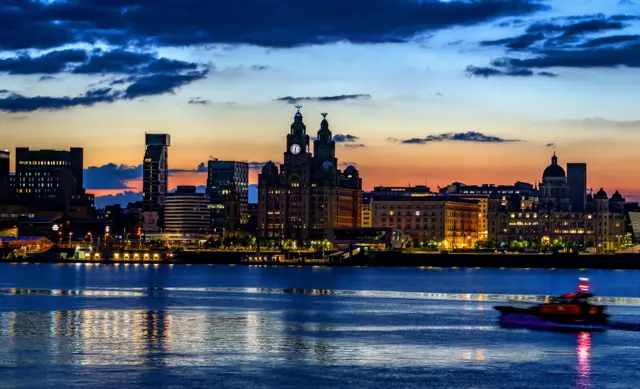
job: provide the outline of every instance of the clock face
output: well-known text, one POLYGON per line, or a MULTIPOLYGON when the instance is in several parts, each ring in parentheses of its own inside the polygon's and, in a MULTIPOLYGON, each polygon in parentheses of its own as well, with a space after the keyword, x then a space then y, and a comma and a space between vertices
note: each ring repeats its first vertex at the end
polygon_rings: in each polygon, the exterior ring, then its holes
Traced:
POLYGON ((292 144, 290 148, 291 153, 295 155, 299 154, 301 150, 301 149, 300 145, 296 144, 292 144))

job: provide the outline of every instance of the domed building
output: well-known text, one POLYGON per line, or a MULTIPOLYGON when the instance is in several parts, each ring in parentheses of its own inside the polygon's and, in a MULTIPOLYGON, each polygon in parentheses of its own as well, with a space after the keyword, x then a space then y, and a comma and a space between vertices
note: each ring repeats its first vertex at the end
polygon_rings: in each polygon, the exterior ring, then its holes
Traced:
POLYGON ((356 168, 351 165, 341 172, 335 153, 335 144, 325 112, 313 144, 313 155, 309 147, 310 139, 298 107, 287 138, 283 164, 279 168, 271 162, 264 166, 258 180, 258 229, 260 237, 277 239, 288 238, 300 240, 305 239, 324 239, 325 229, 337 227, 358 227, 360 223, 360 211, 362 199, 362 181, 356 168))
POLYGON ((565 171, 558 163, 558 158, 554 153, 549 166, 544 170, 541 184, 540 185, 540 191, 539 206, 543 209, 558 211, 571 211, 571 201, 567 179, 565 171))
POLYGON ((529 209, 524 210, 502 204, 498 195, 489 197, 489 239, 500 247, 512 241, 526 241, 533 245, 548 244, 554 242, 562 243, 565 247, 588 248, 598 251, 617 250, 624 241, 626 230, 625 200, 617 190, 610 199, 604 189, 586 194, 586 163, 571 163, 567 165, 569 174, 567 175, 564 168, 558 164, 558 159, 554 152, 550 165, 545 168, 540 186, 539 204, 529 209))

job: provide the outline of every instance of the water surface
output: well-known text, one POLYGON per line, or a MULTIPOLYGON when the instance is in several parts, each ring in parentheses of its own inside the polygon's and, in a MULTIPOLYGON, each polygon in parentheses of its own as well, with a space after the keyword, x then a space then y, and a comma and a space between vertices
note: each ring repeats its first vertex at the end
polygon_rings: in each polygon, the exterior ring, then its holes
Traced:
POLYGON ((536 299, 574 289, 578 276, 590 276, 596 293, 610 298, 610 310, 619 320, 640 322, 640 271, 589 271, 502 269, 329 268, 160 265, 150 266, 0 264, 0 388, 62 387, 79 388, 139 388, 218 387, 230 388, 301 387, 371 388, 376 387, 572 388, 633 387, 640 377, 640 333, 615 331, 599 334, 564 334, 499 329, 492 306, 499 300, 536 299))

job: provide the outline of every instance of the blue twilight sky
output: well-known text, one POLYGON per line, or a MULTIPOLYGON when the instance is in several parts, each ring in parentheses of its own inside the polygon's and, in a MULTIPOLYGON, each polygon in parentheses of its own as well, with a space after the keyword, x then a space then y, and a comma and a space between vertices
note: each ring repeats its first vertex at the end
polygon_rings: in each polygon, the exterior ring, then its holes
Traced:
POLYGON ((377 185, 427 184, 434 187, 458 180, 470 184, 537 181, 555 149, 562 164, 576 160, 589 163, 589 186, 618 189, 630 197, 640 197, 637 173, 640 132, 640 0, 352 0, 296 1, 286 0, 2 0, 0 6, 0 147, 63 148, 85 146, 87 187, 105 202, 138 199, 144 132, 170 132, 173 142, 170 153, 171 185, 206 183, 201 163, 211 157, 252 161, 252 183, 261 164, 269 160, 280 161, 295 105, 300 103, 308 131, 313 135, 320 125, 320 112, 326 112, 338 144, 338 160, 358 166, 367 188, 377 185))

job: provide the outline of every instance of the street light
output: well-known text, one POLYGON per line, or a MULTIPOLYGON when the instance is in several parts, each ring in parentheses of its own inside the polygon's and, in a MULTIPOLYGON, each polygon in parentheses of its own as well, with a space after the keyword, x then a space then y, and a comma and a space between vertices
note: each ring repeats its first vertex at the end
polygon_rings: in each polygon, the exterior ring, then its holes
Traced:
POLYGON ((69 232, 69 244, 71 247, 71 244, 73 232, 69 232))

